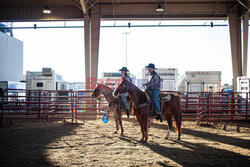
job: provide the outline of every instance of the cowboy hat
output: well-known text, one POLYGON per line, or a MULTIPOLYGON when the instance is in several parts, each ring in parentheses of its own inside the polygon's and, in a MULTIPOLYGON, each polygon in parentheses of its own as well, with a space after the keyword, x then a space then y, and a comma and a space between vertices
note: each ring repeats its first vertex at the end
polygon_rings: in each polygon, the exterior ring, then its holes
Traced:
POLYGON ((155 64, 151 63, 149 63, 149 65, 144 68, 149 68, 158 69, 156 68, 155 68, 155 64))
POLYGON ((118 71, 127 71, 125 72, 129 71, 127 68, 127 67, 123 67, 118 71))

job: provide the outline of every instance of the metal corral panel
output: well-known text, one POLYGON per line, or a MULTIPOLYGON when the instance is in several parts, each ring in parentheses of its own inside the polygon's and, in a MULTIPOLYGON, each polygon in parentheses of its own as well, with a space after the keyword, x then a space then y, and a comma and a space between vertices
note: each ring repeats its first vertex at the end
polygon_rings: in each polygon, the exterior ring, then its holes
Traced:
POLYGON ((1 32, 0 33, 0 81, 18 81, 22 80, 23 76, 23 42, 16 39, 8 35, 1 32))

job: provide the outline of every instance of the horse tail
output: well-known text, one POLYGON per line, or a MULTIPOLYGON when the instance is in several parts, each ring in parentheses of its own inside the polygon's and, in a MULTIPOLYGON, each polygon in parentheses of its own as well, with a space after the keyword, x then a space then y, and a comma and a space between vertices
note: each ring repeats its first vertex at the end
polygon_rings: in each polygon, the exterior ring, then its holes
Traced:
POLYGON ((176 97, 180 99, 178 100, 181 100, 181 98, 179 94, 175 94, 176 97))
POLYGON ((180 125, 179 124, 180 128, 180 133, 182 130, 182 119, 181 104, 181 98, 179 94, 174 95, 178 98, 176 99, 177 101, 177 106, 178 104, 177 110, 178 108, 177 112, 178 110, 177 116, 178 114, 177 119, 179 119, 179 121, 176 120, 175 123, 176 121, 175 128, 176 129, 178 130, 178 121, 180 125))

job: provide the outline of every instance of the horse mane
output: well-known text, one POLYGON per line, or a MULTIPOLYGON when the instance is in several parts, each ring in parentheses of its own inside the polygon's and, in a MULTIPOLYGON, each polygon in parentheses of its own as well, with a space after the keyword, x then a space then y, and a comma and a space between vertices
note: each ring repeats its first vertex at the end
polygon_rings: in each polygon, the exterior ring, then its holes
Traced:
POLYGON ((137 91, 134 93, 138 94, 139 98, 141 103, 146 103, 147 101, 147 97, 144 91, 140 90, 136 85, 129 81, 126 82, 130 83, 131 89, 133 91, 137 91))
POLYGON ((100 88, 104 89, 108 89, 113 90, 111 88, 103 84, 99 84, 100 86, 100 88))

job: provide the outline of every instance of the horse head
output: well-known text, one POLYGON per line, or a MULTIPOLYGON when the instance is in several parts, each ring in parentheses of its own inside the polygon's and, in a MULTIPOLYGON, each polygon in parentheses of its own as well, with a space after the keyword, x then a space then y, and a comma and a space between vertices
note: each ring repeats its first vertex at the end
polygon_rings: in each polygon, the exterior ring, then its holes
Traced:
POLYGON ((122 82, 119 84, 114 92, 114 96, 116 96, 117 98, 118 94, 122 94, 126 92, 128 92, 131 87, 131 85, 132 83, 124 78, 123 78, 122 82))
POLYGON ((102 91, 101 84, 97 84, 97 85, 93 92, 92 93, 91 98, 95 98, 99 97, 102 93, 101 89, 102 91))

